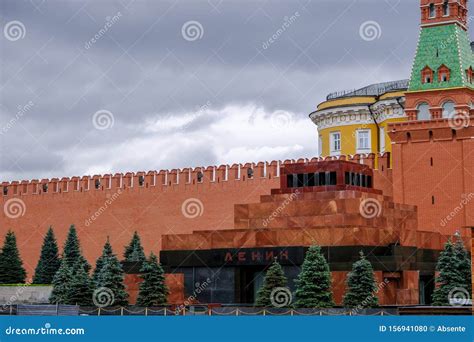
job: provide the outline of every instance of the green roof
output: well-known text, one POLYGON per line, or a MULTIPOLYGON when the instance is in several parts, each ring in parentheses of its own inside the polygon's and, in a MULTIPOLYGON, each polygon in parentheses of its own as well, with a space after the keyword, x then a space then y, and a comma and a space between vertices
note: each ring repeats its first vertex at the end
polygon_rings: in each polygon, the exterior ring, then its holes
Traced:
POLYGON ((470 67, 474 68, 474 55, 471 48, 468 32, 464 30, 459 26, 455 24, 427 27, 421 29, 415 60, 413 65, 411 78, 409 86, 409 91, 414 91, 458 87, 468 87, 474 89, 474 83, 467 83, 466 70, 470 67), (446 82, 438 82, 437 71, 442 64, 450 69, 450 80, 446 82), (421 71, 428 65, 434 72, 434 79, 432 83, 422 83, 421 71))

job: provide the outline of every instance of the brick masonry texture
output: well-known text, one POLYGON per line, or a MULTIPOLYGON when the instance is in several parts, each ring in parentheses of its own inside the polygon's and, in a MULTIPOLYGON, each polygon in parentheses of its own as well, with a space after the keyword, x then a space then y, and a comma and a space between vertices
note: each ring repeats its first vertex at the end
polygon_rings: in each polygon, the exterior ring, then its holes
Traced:
POLYGON ((462 230, 463 236, 470 237, 470 227, 474 226, 474 139, 474 118, 467 127, 456 131, 446 124, 446 120, 437 120, 418 122, 411 122, 404 124, 392 124, 390 134, 393 144, 393 182, 394 200, 401 203, 416 204, 418 208, 418 220, 419 230, 437 232, 446 235, 452 235, 458 230, 462 230), (448 221, 446 216, 452 216, 448 221))
MULTIPOLYGON (((93 266, 108 235, 115 253, 121 257, 125 245, 129 243, 134 230, 138 230, 147 255, 151 250, 158 254, 161 249, 161 240, 163 234, 179 234, 202 230, 231 229, 234 225, 234 204, 257 203, 262 195, 269 195, 272 189, 279 188, 279 165, 307 161, 305 159, 276 162, 238 165, 176 170, 168 170, 87 177, 78 177, 48 180, 2 183, 8 190, 7 196, 2 196, 0 203, 4 209, 0 218, 0 234, 4 235, 11 228, 16 234, 21 255, 29 277, 31 277, 39 257, 43 237, 49 226, 53 226, 61 249, 70 225, 75 223, 85 256, 93 266), (183 214, 182 207, 186 200, 196 199, 203 204, 196 217, 187 217, 183 214), (18 217, 4 215, 11 199, 20 199, 24 204, 23 215, 18 217), (253 168, 253 178, 249 179, 247 175, 247 168, 253 168), (198 175, 202 171, 202 182, 198 182, 198 175), (48 192, 43 192, 43 184, 47 184, 48 192), (144 176, 143 185, 140 185, 140 176, 144 176), (97 179, 101 184, 95 189, 97 179)), ((362 156, 356 155, 347 159, 374 167, 375 155, 362 156)), ((380 176, 374 176, 374 184, 383 183, 388 174, 386 169, 380 176)), ((388 155, 383 155, 381 159, 386 160, 388 155)), ((311 161, 322 160, 314 157, 311 161)))
POLYGON ((172 181, 166 185, 157 182, 155 186, 149 183, 142 187, 138 186, 138 181, 127 184, 123 178, 121 187, 93 189, 92 185, 95 178, 91 178, 89 190, 85 188, 75 191, 70 188, 66 191, 52 193, 54 188, 50 185, 47 193, 34 194, 30 192, 14 195, 14 189, 9 189, 11 194, 3 197, 2 205, 4 209, 9 199, 16 198, 24 202, 24 215, 16 218, 10 218, 3 213, 0 220, 0 234, 4 235, 9 228, 16 232, 20 252, 30 277, 39 257, 42 240, 48 226, 52 225, 62 248, 70 224, 76 225, 85 257, 93 264, 101 252, 102 247, 108 235, 115 252, 121 256, 125 245, 130 241, 134 230, 138 231, 147 254, 151 251, 159 252, 161 245, 161 235, 167 233, 183 233, 203 229, 233 227, 233 207, 235 203, 256 202, 261 194, 269 193, 271 189, 278 186, 279 180, 271 171, 264 177, 255 175, 254 179, 235 179, 210 181, 210 177, 204 177, 202 183, 186 184, 182 180, 179 185, 172 181), (192 198, 202 202, 202 209, 196 218, 185 217, 182 212, 182 206, 185 201, 192 198), (97 218, 89 224, 85 223, 93 216, 97 218))
POLYGON ((358 191, 334 191, 330 192, 319 192, 263 196, 261 203, 241 204, 235 205, 234 224, 235 230, 212 230, 195 232, 191 234, 172 234, 163 236, 163 250, 181 250, 278 246, 309 246, 315 244, 326 246, 341 246, 362 245, 371 246, 386 245, 400 241, 401 245, 416 246, 417 214, 416 207, 394 203, 390 197, 358 191), (371 218, 364 218, 360 212, 361 205, 366 199, 374 200, 380 204, 380 214, 371 218))
MULTIPOLYGON (((422 30, 409 88, 405 96, 405 113, 409 121, 390 124, 387 129, 392 145, 392 153, 332 157, 239 164, 156 171, 2 183, 2 214, 0 218, 0 234, 4 235, 9 228, 16 233, 21 256, 30 278, 37 263, 44 234, 52 225, 62 248, 70 224, 76 225, 85 257, 94 265, 107 236, 120 258, 135 229, 140 234, 146 253, 164 250, 188 250, 280 246, 308 246, 315 243, 325 246, 387 246, 391 244, 430 250, 441 250, 448 236, 459 230, 468 245, 474 220, 474 87, 465 73, 474 64, 474 59, 465 27, 467 23, 466 0, 450 2, 450 15, 441 18, 442 2, 436 4, 437 19, 428 17, 429 0, 421 0, 422 30), (283 188, 287 181, 280 178, 280 168, 289 164, 322 163, 333 160, 348 161, 368 166, 375 189, 357 190, 347 187, 339 192, 328 187, 322 192, 313 188, 296 194, 283 188), (447 101, 452 101, 457 111, 464 114, 465 124, 455 128, 447 117, 443 119, 442 106, 447 101), (375 200, 381 207, 381 214, 369 219, 361 215, 360 205, 366 199, 375 200), (443 81, 437 76, 430 83, 420 77, 427 66, 433 71, 449 69, 449 80, 443 81), (423 102, 430 107, 431 120, 417 121, 418 107, 423 102), (446 43, 444 50, 435 52, 435 47, 446 43)), ((419 270, 404 270, 391 274, 375 271, 379 283, 386 278, 391 279, 380 299, 382 304, 418 304, 419 270)), ((166 275, 171 291, 170 302, 177 303, 183 300, 183 274, 166 275)), ((333 272, 335 298, 340 303, 344 289, 345 272, 333 272)), ((125 280, 133 303, 136 298, 140 277, 128 273, 125 280)))

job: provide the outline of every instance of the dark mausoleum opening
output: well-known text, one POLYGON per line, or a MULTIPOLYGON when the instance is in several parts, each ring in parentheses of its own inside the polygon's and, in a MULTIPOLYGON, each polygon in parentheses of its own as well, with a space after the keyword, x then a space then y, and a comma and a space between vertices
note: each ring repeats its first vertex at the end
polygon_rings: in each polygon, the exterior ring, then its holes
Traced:
POLYGON ((282 169, 280 189, 273 189, 271 194, 286 193, 290 193, 298 191, 330 191, 355 190, 373 192, 379 192, 373 188, 373 170, 366 165, 342 161, 325 161, 323 162, 314 162, 290 164, 285 165, 282 169))
MULTIPOLYGON (((295 283, 301 267, 307 247, 270 247, 260 248, 197 250, 161 251, 160 260, 168 273, 184 273, 185 298, 193 296, 201 303, 244 304, 253 304, 258 290, 263 282, 265 271, 276 257, 281 265, 288 280, 288 286, 293 293, 295 289, 295 283)), ((402 270, 420 270, 420 298, 427 304, 431 303, 431 295, 434 288, 434 273, 437 257, 434 251, 394 245, 388 246, 344 246, 322 247, 322 251, 329 264, 331 271, 351 271, 353 263, 359 259, 359 254, 362 250, 372 264, 375 271, 382 271, 393 276, 402 270)), ((389 281, 400 281, 395 278, 389 281)))

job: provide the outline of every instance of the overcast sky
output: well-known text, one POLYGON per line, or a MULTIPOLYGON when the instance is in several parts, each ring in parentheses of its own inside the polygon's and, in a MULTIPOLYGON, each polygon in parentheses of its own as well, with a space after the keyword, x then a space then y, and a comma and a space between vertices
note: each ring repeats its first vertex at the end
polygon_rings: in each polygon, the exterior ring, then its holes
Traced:
POLYGON ((360 87, 371 83, 408 78, 418 35, 419 10, 417 0, 390 0, 190 1, 134 0, 98 1, 1 0, 0 5, 1 42, 0 119, 0 181, 201 166, 228 163, 317 156, 317 130, 307 116, 329 92, 360 87))

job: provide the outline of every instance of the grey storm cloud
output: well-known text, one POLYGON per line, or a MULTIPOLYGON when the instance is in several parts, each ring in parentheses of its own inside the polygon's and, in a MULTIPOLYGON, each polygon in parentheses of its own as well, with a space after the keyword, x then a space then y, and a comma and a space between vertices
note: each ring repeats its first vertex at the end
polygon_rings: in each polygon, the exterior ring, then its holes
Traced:
POLYGON ((159 1, 107 0, 101 1, 3 0, 0 5, 0 22, 3 29, 10 21, 20 21, 25 27, 25 37, 11 42, 4 34, 0 38, 1 75, 0 86, 0 179, 6 180, 79 175, 91 172, 123 172, 136 170, 194 166, 238 161, 269 151, 268 158, 287 158, 310 157, 317 153, 316 129, 306 117, 330 91, 355 88, 371 83, 408 77, 418 35, 418 1, 343 0, 249 1, 159 1), (252 118, 261 109, 266 120, 277 110, 291 112, 291 124, 285 132, 273 133, 262 120, 260 134, 252 118), (359 32, 360 24, 373 20, 380 25, 380 37, 372 41, 361 39, 359 32), (93 114, 102 109, 113 113, 113 127, 102 131, 94 127, 93 114), (183 24, 197 21, 198 37, 183 37, 183 24), (20 109, 31 101, 35 104, 12 124, 20 109), (155 128, 161 121, 168 122, 161 130, 155 128), (237 122, 238 115, 250 117, 237 122))

